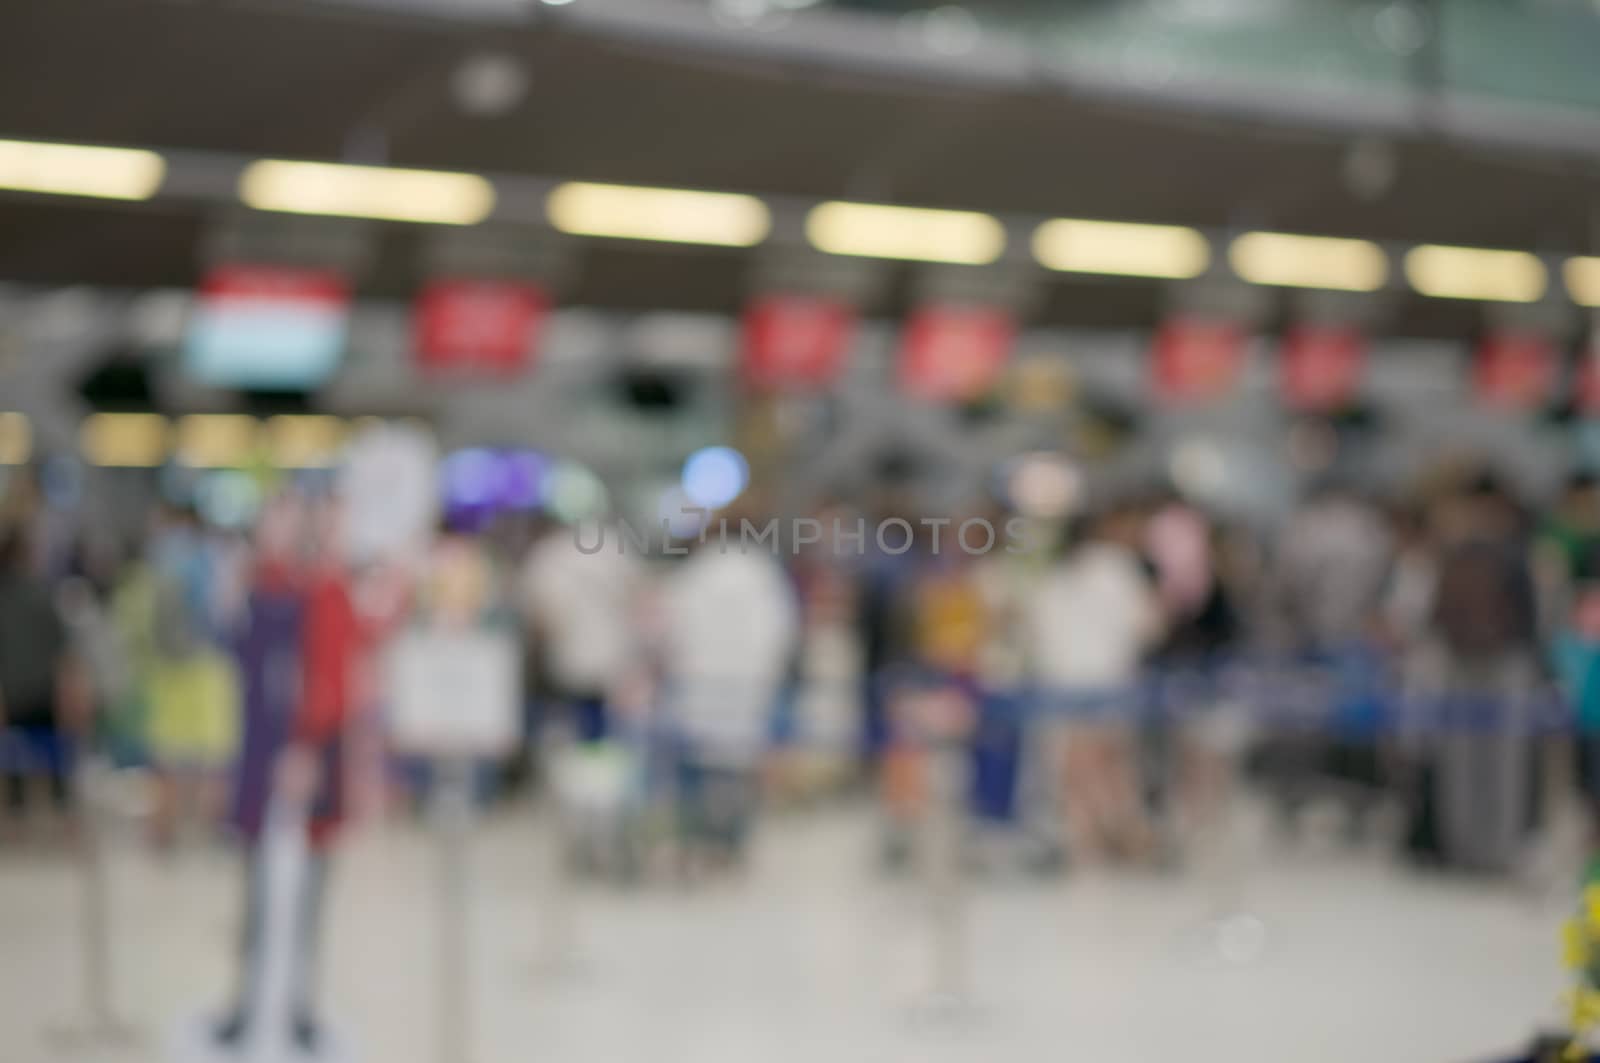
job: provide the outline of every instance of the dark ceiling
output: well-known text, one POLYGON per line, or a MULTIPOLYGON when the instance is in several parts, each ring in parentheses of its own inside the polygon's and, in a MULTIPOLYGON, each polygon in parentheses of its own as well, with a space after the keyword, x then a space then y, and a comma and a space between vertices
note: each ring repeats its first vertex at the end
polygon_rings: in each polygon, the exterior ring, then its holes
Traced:
MULTIPOLYGON (((1397 143, 1397 177, 1387 194, 1367 203, 1348 192, 1339 174, 1349 137, 1074 98, 1055 88, 996 91, 832 74, 794 63, 743 61, 591 37, 557 25, 478 25, 356 12, 288 0, 257 3, 57 0, 0 5, 0 135, 338 159, 386 142, 388 163, 964 206, 992 210, 1229 225, 1487 245, 1581 249, 1587 245, 1600 183, 1595 169, 1573 161, 1493 155, 1482 149, 1418 139, 1397 143), (467 117, 453 104, 447 80, 463 56, 485 49, 523 56, 533 79, 527 100, 510 114, 491 119, 467 117)), ((14 195, 0 201, 0 278, 125 284, 184 283, 191 277, 201 215, 168 205, 102 206, 14 195)), ((588 301, 623 305, 730 305, 739 298, 739 256, 598 248, 584 251, 578 292, 588 301)), ((1160 305, 1144 284, 1067 284, 1047 301, 1049 317, 1146 320, 1160 305)), ((1472 319, 1446 307, 1411 323, 1429 331, 1472 319)))

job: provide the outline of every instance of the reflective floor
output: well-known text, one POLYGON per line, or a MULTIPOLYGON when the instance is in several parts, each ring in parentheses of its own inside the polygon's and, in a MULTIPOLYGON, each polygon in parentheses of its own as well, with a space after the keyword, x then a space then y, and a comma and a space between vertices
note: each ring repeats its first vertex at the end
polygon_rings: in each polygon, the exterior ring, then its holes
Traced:
MULTIPOLYGON (((1248 830, 1249 868, 1236 887, 1201 867, 1176 876, 1083 869, 1051 882, 1004 873, 973 884, 970 891, 966 1007, 935 998, 926 890, 915 876, 893 880, 876 868, 873 822, 860 811, 769 820, 754 865, 743 878, 699 886, 589 887, 552 895, 542 830, 526 813, 503 813, 480 828, 471 852, 472 1043, 447 1063, 586 1061, 865 1063, 1069 1058, 1098 1061, 1189 1060, 1360 1063, 1485 1060, 1518 1044, 1555 1015, 1562 982, 1557 938, 1566 898, 1406 872, 1373 851, 1352 852, 1314 840, 1287 847, 1248 830)), ((335 872, 326 967, 328 1008, 367 1063, 445 1063, 435 1036, 439 913, 435 849, 418 826, 372 829, 342 850, 335 872)), ((142 1050, 59 1058, 164 1060, 172 1028, 220 1001, 229 984, 240 873, 225 853, 192 853, 161 861, 129 842, 111 847, 116 985, 119 1009, 143 1031, 142 1050)), ((81 967, 77 928, 81 892, 65 855, 0 854, 0 1061, 57 1059, 45 1030, 74 1016, 81 967)))

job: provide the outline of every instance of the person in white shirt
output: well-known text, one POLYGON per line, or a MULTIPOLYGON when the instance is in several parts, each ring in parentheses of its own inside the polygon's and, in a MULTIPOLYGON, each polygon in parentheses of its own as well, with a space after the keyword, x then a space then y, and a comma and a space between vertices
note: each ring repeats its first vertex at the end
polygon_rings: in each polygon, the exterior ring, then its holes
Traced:
POLYGON ((660 624, 666 713, 681 744, 678 783, 685 852, 729 863, 742 855, 747 822, 755 797, 758 767, 768 745, 774 707, 792 667, 799 626, 795 595, 779 563, 764 546, 713 540, 702 544, 667 577, 662 591, 660 624))
POLYGON ((1161 631, 1158 600, 1137 551, 1142 515, 1130 507, 1114 509, 1092 519, 1088 533, 1045 578, 1032 604, 1029 621, 1030 663, 1043 710, 1061 720, 1053 730, 1054 761, 1060 766, 1068 829, 1074 846, 1085 852, 1106 849, 1117 855, 1139 859, 1150 855, 1153 838, 1142 803, 1135 757, 1135 691, 1145 653, 1161 631))
POLYGON ((576 529, 558 525, 535 541, 520 572, 520 604, 523 618, 540 649, 541 684, 572 709, 579 741, 597 742, 608 734, 606 704, 620 682, 624 681, 635 657, 631 608, 641 581, 640 562, 624 549, 626 541, 611 528, 598 538, 598 548, 591 548, 589 530, 581 542, 576 529))

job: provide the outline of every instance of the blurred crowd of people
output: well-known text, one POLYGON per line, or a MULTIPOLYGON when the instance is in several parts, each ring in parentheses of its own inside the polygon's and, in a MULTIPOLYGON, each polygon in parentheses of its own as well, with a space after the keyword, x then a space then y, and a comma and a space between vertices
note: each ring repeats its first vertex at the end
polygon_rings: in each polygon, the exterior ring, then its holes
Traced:
MULTIPOLYGON (((1578 474, 1549 506, 1531 508, 1489 473, 1456 471, 1395 505, 1342 482, 1317 483, 1274 530, 1228 521, 1172 491, 1094 500, 1069 520, 1029 521, 1028 548, 991 534, 983 551, 960 546, 897 484, 815 509, 811 540, 734 541, 724 518, 666 549, 528 514, 457 516, 415 564, 353 565, 341 555, 337 501, 287 490, 267 503, 249 532, 207 527, 184 507, 163 506, 135 543, 90 527, 66 536, 17 477, 0 523, 0 684, 8 833, 15 834, 35 811, 70 815, 73 758, 89 749, 148 776, 150 841, 169 850, 190 834, 259 833, 272 787, 295 786, 312 803, 314 832, 330 833, 345 816, 399 807, 428 788, 428 770, 386 749, 380 655, 396 631, 443 624, 516 638, 525 664, 527 746, 482 771, 488 793, 532 786, 560 806, 575 861, 629 874, 650 866, 653 838, 671 838, 685 868, 736 866, 760 804, 873 793, 891 865, 913 858, 935 755, 960 763, 971 822, 1021 839, 1028 861, 1171 862, 1225 817, 1243 779, 1258 780, 1287 831, 1323 796, 1344 804, 1353 833, 1384 800, 1404 808, 1407 849, 1420 859, 1493 873, 1515 870, 1554 795, 1596 785, 1600 690, 1600 482, 1578 474), (1317 680, 1311 711, 1281 712, 1285 685, 1235 683, 1241 672, 1317 680), (1403 710, 1417 691, 1482 709, 1476 716, 1424 719, 1403 710), (898 519, 914 532, 903 544, 837 530, 898 519)), ((970 514, 1005 528, 1016 515, 989 501, 970 514)))

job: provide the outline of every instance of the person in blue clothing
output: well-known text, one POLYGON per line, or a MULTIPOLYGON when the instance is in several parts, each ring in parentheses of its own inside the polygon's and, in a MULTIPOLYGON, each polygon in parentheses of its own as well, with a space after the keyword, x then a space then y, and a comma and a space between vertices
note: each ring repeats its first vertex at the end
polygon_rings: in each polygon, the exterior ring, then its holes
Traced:
POLYGON ((914 522, 915 507, 909 487, 916 468, 905 455, 889 455, 882 460, 877 471, 879 485, 868 507, 868 526, 875 529, 894 524, 883 536, 868 534, 860 571, 860 603, 857 611, 864 677, 861 746, 863 764, 876 771, 891 743, 890 696, 894 676, 912 664, 912 599, 922 557, 912 542, 902 550, 897 521, 914 522))
POLYGON ((48 585, 36 574, 27 526, 22 522, 0 527, 0 778, 4 778, 6 810, 13 815, 24 811, 31 782, 43 778, 56 812, 68 811, 73 750, 90 722, 87 688, 75 664, 68 635, 48 585))
POLYGON ((1593 553, 1578 566, 1579 581, 1572 589, 1572 606, 1569 622, 1554 635, 1551 647, 1552 669, 1567 700, 1575 733, 1578 782, 1590 808, 1591 828, 1600 836, 1600 553, 1593 553))

